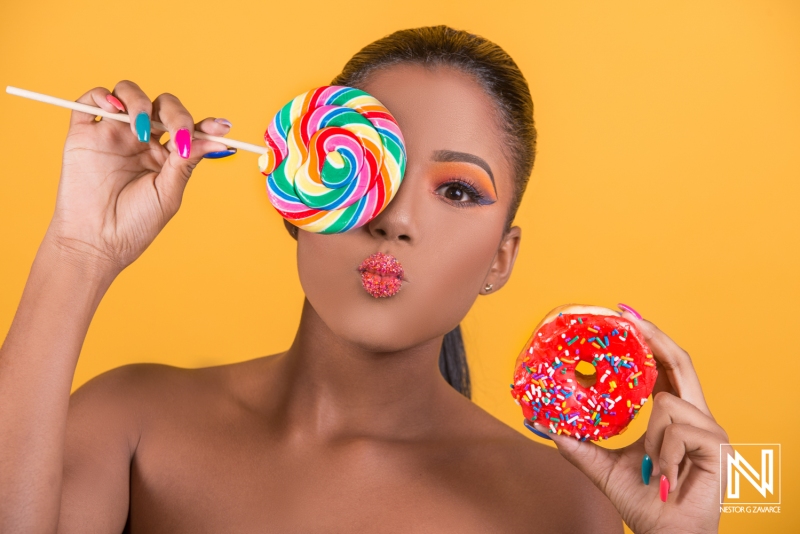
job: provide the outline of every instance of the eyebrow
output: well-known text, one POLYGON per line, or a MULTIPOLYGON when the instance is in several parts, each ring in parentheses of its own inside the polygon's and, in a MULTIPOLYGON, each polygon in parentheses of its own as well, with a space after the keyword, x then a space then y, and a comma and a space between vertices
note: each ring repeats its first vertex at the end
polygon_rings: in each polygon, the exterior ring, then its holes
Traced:
POLYGON ((462 152, 447 150, 439 150, 434 152, 432 159, 438 162, 464 162, 476 165, 482 168, 489 176, 496 194, 497 194, 495 180, 490 166, 484 159, 472 154, 462 152))

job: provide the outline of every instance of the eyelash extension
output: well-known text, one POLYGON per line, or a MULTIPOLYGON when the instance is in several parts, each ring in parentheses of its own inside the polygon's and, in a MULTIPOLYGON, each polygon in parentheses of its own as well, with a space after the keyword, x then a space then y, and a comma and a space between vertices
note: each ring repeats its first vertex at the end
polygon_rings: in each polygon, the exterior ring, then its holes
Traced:
POLYGON ((450 200, 451 199, 442 198, 450 204, 460 208, 468 207, 473 204, 482 205, 492 204, 494 201, 488 198, 483 194, 478 191, 476 186, 469 179, 463 178, 459 178, 451 180, 440 185, 437 189, 447 186, 457 185, 467 192, 472 199, 470 202, 462 202, 450 200))

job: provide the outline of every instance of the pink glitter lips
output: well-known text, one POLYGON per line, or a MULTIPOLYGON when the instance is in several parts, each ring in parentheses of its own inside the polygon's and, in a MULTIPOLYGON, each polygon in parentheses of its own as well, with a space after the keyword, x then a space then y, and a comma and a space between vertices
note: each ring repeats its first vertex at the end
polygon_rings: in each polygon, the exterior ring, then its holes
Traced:
POLYGON ((365 290, 371 295, 376 298, 390 297, 396 294, 400 290, 402 283, 404 274, 403 267, 394 256, 378 252, 367 257, 357 269, 361 274, 362 284, 365 290))

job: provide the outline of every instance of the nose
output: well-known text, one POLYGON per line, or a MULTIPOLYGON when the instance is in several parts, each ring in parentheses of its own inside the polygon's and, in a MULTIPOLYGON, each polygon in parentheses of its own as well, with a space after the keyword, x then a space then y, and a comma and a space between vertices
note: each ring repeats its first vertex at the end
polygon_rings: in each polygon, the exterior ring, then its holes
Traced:
POLYGON ((406 175, 395 196, 380 214, 364 226, 373 237, 390 241, 412 242, 417 238, 416 219, 414 212, 415 205, 411 178, 407 169, 406 175))

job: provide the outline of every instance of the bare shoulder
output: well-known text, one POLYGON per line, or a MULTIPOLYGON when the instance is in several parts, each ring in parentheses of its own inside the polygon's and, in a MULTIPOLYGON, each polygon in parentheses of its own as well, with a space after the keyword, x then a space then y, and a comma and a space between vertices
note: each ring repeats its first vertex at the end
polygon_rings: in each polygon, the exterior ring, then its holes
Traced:
POLYGON ((88 530, 122 531, 125 525, 129 508, 130 466, 139 444, 145 422, 151 411, 153 392, 164 392, 168 390, 167 384, 175 380, 180 371, 166 366, 134 365, 112 370, 94 378, 78 389, 70 398, 67 419, 64 449, 64 471, 58 532, 84 532, 88 530))
POLYGON ((118 429, 123 426, 130 426, 132 431, 139 418, 135 416, 140 410, 142 401, 147 399, 149 395, 163 389, 165 383, 175 379, 183 370, 164 365, 152 364, 132 364, 119 367, 105 372, 91 379, 81 386, 70 396, 69 417, 71 421, 91 423, 98 426, 118 429))
POLYGON ((164 405, 165 397, 180 396, 189 375, 185 370, 164 365, 150 364, 132 364, 113 369, 94 377, 76 390, 70 398, 67 420, 66 467, 71 465, 84 470, 87 460, 85 451, 95 451, 94 458, 112 461, 129 463, 137 448, 143 428, 149 418, 163 410, 152 411, 153 406, 164 405))
POLYGON ((201 377, 209 378, 209 373, 201 373, 193 369, 185 369, 159 364, 142 363, 125 365, 108 371, 93 378, 80 387, 72 394, 70 402, 70 413, 92 412, 95 417, 102 414, 117 419, 123 417, 130 422, 130 416, 143 415, 142 409, 153 403, 162 403, 166 397, 177 397, 190 391, 192 384, 196 384, 201 377))
POLYGON ((130 364, 113 369, 93 378, 73 393, 70 403, 70 412, 81 413, 90 411, 95 419, 103 415, 114 419, 127 421, 128 426, 142 425, 148 418, 168 414, 172 408, 178 409, 183 406, 199 407, 203 405, 216 403, 238 390, 247 389, 248 383, 247 377, 260 375, 252 372, 256 367, 263 369, 272 357, 265 357, 247 361, 211 367, 188 369, 161 364, 145 363, 130 364))
MULTIPOLYGON (((480 476, 497 488, 494 492, 503 496, 506 503, 513 503, 516 515, 525 523, 538 526, 548 532, 570 532, 623 533, 623 524, 621 518, 612 503, 582 472, 561 456, 554 446, 535 441, 523 433, 506 425, 475 404, 468 418, 473 421, 465 424, 473 438, 466 438, 473 443, 468 465, 482 466, 480 476)), ((520 427, 524 428, 520 415, 520 427)))

